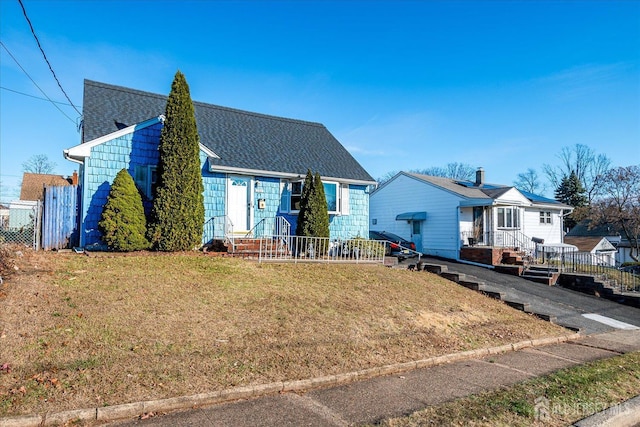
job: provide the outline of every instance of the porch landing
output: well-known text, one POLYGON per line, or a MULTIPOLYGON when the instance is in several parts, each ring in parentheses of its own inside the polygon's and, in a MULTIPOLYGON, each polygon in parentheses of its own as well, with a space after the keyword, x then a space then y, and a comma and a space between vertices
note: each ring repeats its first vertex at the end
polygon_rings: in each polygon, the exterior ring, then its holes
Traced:
POLYGON ((480 247, 476 246, 465 247, 460 250, 460 259, 494 267, 495 271, 522 277, 532 281, 549 285, 555 285, 560 275, 555 268, 551 268, 542 266, 532 266, 532 260, 527 258, 527 254, 516 247, 509 248, 485 246, 480 247))

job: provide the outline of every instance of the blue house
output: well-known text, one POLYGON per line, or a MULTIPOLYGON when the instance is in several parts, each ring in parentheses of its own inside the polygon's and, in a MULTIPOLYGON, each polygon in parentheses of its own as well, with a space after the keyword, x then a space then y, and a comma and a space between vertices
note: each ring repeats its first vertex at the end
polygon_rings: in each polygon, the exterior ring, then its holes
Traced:
MULTIPOLYGON (((229 233, 239 236, 251 235, 255 230, 268 228, 284 219, 295 230, 303 181, 308 169, 321 175, 329 209, 331 238, 367 237, 369 228, 369 188, 376 182, 328 130, 322 124, 255 113, 197 102, 193 102, 200 139, 200 156, 204 188, 205 218, 203 244, 229 233)), ((80 247, 102 243, 98 223, 112 183, 118 171, 126 167, 143 194, 146 208, 150 207, 159 156, 158 146, 167 96, 86 80, 84 84, 82 143, 63 151, 65 158, 79 164, 80 208, 80 247)))

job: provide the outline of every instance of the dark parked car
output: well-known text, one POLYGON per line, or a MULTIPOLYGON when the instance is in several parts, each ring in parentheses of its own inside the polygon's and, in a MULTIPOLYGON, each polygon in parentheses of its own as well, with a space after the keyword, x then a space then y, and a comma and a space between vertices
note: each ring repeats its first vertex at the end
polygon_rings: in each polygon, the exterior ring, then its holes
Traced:
POLYGON ((385 245, 386 255, 396 256, 401 260, 407 258, 417 256, 415 243, 406 240, 401 237, 389 232, 381 231, 370 231, 369 236, 370 240, 387 241, 391 243, 385 245))
POLYGON ((640 275, 640 265, 636 264, 637 265, 630 265, 623 267, 620 268, 620 270, 626 272, 631 273, 636 275, 640 275))

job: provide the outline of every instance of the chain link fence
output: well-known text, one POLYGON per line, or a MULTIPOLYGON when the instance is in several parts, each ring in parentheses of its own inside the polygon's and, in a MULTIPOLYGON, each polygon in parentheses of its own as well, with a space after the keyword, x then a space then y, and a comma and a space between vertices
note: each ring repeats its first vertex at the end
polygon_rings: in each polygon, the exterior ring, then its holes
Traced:
POLYGON ((37 202, 34 204, 11 204, 10 208, 4 210, 3 214, 0 218, 0 244, 17 244, 39 249, 42 212, 42 202, 37 202))

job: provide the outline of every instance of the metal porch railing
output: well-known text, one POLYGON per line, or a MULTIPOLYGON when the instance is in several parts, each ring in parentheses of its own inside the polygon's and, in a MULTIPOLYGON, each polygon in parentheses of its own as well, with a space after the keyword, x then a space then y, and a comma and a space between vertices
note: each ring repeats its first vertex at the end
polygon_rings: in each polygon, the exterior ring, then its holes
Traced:
POLYGON ((284 235, 276 235, 261 239, 259 262, 279 261, 284 262, 323 262, 380 263, 384 263, 385 253, 385 246, 383 242, 359 238, 349 239, 333 239, 328 238, 284 235))
POLYGON ((640 292, 640 275, 622 270, 618 262, 602 255, 576 251, 568 248, 540 245, 538 245, 534 253, 535 260, 539 264, 547 265, 556 268, 559 273, 578 273, 591 275, 609 282, 612 287, 622 292, 640 292))
POLYGON ((229 244, 233 247, 234 243, 233 226, 231 219, 227 216, 214 216, 204 223, 204 229, 205 243, 208 243, 214 240, 222 240, 229 244))

